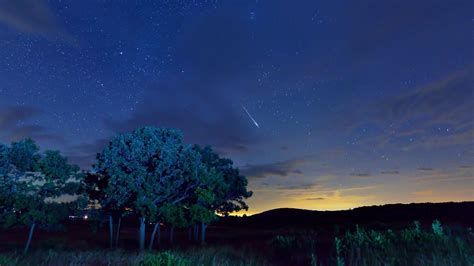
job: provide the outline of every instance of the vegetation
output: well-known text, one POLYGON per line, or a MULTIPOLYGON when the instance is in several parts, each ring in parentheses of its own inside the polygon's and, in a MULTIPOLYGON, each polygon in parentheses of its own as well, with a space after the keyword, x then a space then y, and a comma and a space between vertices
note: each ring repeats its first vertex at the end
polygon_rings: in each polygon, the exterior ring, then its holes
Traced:
POLYGON ((217 219, 218 214, 224 215, 248 208, 244 200, 252 195, 247 189, 247 181, 232 164, 232 160, 220 158, 210 147, 202 148, 198 146, 184 143, 182 133, 177 130, 164 128, 144 127, 130 133, 118 135, 111 139, 108 146, 97 155, 97 162, 91 172, 86 173, 80 172, 77 166, 69 165, 66 158, 57 151, 47 151, 39 154, 39 147, 30 139, 14 143, 9 147, 0 144, 0 185, 2 189, 0 197, 0 220, 2 227, 29 226, 30 232, 24 251, 28 252, 36 226, 60 226, 60 220, 84 208, 85 199, 89 200, 90 206, 98 207, 97 216, 108 217, 110 248, 118 246, 122 216, 131 215, 139 218, 139 249, 144 250, 147 223, 155 224, 148 248, 152 248, 157 234, 160 244, 160 224, 165 223, 170 229, 170 241, 173 242, 174 227, 182 228, 187 227, 192 228, 196 240, 200 232, 201 243, 205 243, 206 229, 208 224, 217 219), (64 201, 65 196, 69 196, 68 201, 64 201))
MULTIPOLYGON (((109 144, 97 157, 97 163, 94 168, 96 174, 88 179, 92 191, 102 191, 100 195, 94 194, 91 198, 96 201, 109 213, 111 246, 113 236, 112 213, 117 213, 120 218, 126 210, 139 218, 139 247, 142 251, 145 247, 146 223, 151 222, 155 224, 149 246, 151 250, 157 233, 160 244, 160 224, 164 222, 169 225, 171 229, 170 240, 173 241, 173 231, 175 227, 190 227, 195 223, 200 223, 201 243, 205 242, 206 225, 216 219, 216 214, 226 214, 248 208, 243 199, 250 197, 251 193, 246 190, 247 182, 246 178, 240 175, 238 169, 232 168, 232 160, 222 159, 208 147, 203 149, 195 145, 188 145, 184 143, 182 133, 176 130, 162 128, 144 127, 131 133, 120 135, 112 139, 109 144)), ((198 234, 199 230, 195 228, 194 233, 198 234)))
POLYGON ((341 238, 337 238, 335 242, 337 254, 337 264, 340 265, 472 265, 474 262, 474 236, 470 230, 459 232, 453 232, 443 227, 439 221, 435 220, 432 224, 431 230, 423 230, 419 222, 415 222, 411 228, 404 229, 398 232, 391 230, 381 231, 365 230, 357 225, 355 232, 348 232, 341 238))
POLYGON ((67 158, 60 155, 59 151, 46 151, 42 154, 39 153, 39 148, 32 140, 28 139, 23 141, 12 143, 11 148, 1 144, 0 152, 1 164, 0 178, 2 187, 0 199, 1 209, 0 221, 3 227, 29 227, 29 235, 24 249, 24 253, 28 252, 36 226, 55 227, 61 219, 64 219, 83 202, 81 198, 65 201, 64 196, 74 196, 80 187, 80 179, 79 167, 67 164, 67 158))
POLYGON ((29 256, 22 256, 15 254, 0 255, 0 265, 4 266, 25 265, 39 265, 57 266, 70 265, 129 265, 152 266, 183 266, 206 265, 246 265, 250 266, 257 265, 267 265, 268 263, 261 257, 255 254, 248 252, 237 252, 228 248, 213 248, 209 247, 192 250, 184 251, 143 252, 139 253, 120 250, 110 251, 84 251, 80 252, 49 250, 32 252, 29 256))
POLYGON ((471 265, 474 261, 474 234, 471 229, 452 229, 442 226, 439 221, 434 221, 431 226, 423 228, 417 221, 410 227, 399 230, 376 230, 368 229, 358 226, 344 233, 340 233, 326 243, 326 239, 314 231, 296 231, 277 235, 267 242, 265 246, 257 249, 250 242, 239 247, 223 246, 207 246, 180 248, 150 252, 138 252, 122 250, 105 251, 73 251, 57 248, 50 250, 38 250, 25 256, 13 252, 0 255, 0 265, 146 265, 471 265))
POLYGON ((439 221, 435 220, 432 224, 431 228, 423 229, 419 222, 414 222, 413 226, 397 231, 391 229, 385 230, 368 230, 356 225, 354 230, 335 236, 330 253, 321 252, 324 245, 317 236, 311 236, 310 232, 277 236, 270 241, 270 245, 275 256, 281 259, 287 258, 287 263, 302 265, 428 265, 472 265, 474 261, 474 235, 471 229, 459 229, 455 231, 443 227, 439 221))
POLYGON ((331 232, 321 231, 274 231, 271 238, 244 244, 195 247, 194 243, 205 244, 207 226, 221 217, 248 208, 245 202, 252 194, 247 188, 247 181, 229 159, 222 158, 210 148, 184 143, 182 133, 177 130, 162 128, 147 127, 113 137, 106 148, 98 154, 96 163, 91 172, 82 172, 57 151, 41 151, 34 141, 29 139, 13 143, 9 146, 0 144, 0 225, 4 228, 22 228, 28 233, 22 254, 14 251, 0 255, 0 265, 74 265, 78 264, 125 265, 339 265, 474 265, 474 234, 471 229, 445 227, 437 219, 428 227, 416 221, 410 228, 377 230, 357 226, 341 234, 338 228, 331 232), (23 256, 28 252, 37 226, 45 232, 64 229, 65 219, 85 210, 90 214, 89 220, 108 223, 110 248, 118 248, 122 220, 128 220, 128 227, 138 225, 139 252, 127 250, 90 251, 86 248, 81 251, 73 251, 60 248, 55 239, 47 235, 55 249, 48 249, 48 244, 44 241, 38 250, 23 256), (164 225, 167 230, 171 251, 160 245, 160 251, 154 252, 155 244, 161 245, 161 229, 164 225), (187 230, 189 243, 184 246, 173 246, 176 228, 182 237, 187 230), (147 229, 151 224, 152 228, 148 243, 149 251, 145 252, 147 229))

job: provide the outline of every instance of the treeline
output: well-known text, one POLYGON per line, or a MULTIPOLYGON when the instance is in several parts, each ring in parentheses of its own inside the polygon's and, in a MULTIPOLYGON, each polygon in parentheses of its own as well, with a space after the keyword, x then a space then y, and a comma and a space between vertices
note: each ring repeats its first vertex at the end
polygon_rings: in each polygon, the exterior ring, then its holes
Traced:
POLYGON ((244 201, 253 194, 247 188, 247 179, 241 175, 230 159, 221 158, 209 147, 203 147, 184 143, 182 133, 178 130, 164 128, 144 127, 131 133, 116 135, 97 156, 97 160, 91 171, 83 172, 77 166, 69 164, 66 157, 55 151, 40 152, 39 147, 30 139, 14 142, 9 146, 0 144, 0 224, 4 227, 29 227, 29 234, 24 251, 28 251, 36 227, 48 227, 61 226, 60 221, 83 210, 88 206, 96 206, 99 217, 108 218, 110 247, 117 246, 122 218, 128 214, 139 218, 139 247, 142 251, 145 247, 145 231, 148 224, 153 224, 153 232, 148 244, 149 249, 153 248, 155 241, 160 241, 160 224, 166 224, 170 229, 171 241, 175 228, 188 228, 201 243, 205 243, 206 227, 221 215, 225 215, 249 208, 244 201))

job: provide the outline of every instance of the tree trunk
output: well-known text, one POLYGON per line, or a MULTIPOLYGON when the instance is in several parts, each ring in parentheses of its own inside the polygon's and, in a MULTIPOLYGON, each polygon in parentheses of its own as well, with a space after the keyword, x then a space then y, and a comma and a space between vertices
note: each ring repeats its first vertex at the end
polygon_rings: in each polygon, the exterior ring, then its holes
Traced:
POLYGON ((194 224, 194 241, 197 242, 198 242, 199 234, 199 229, 198 224, 194 224))
POLYGON ((188 230, 188 239, 190 243, 192 240, 192 227, 189 227, 188 230))
POLYGON ((157 231, 161 230, 160 229, 160 222, 158 221, 159 222, 155 223, 154 229, 152 234, 151 237, 149 245, 149 250, 151 251, 153 248, 153 246, 155 238, 157 231))
POLYGON ((205 244, 205 237, 207 225, 206 224, 202 222, 201 225, 201 244, 205 244))
POLYGON ((113 219, 112 215, 109 215, 109 233, 110 247, 112 250, 113 246, 113 219))
MULTIPOLYGON (((160 225, 158 225, 158 229, 157 236, 158 239, 157 240, 158 245, 161 245, 161 229, 160 225)), ((160 224, 159 222, 158 224, 160 224)))
POLYGON ((140 250, 144 250, 145 246, 145 218, 143 217, 140 218, 139 236, 139 246, 140 250))
POLYGON ((121 226, 121 222, 122 218, 120 215, 118 219, 118 224, 116 229, 115 244, 115 248, 118 248, 119 238, 121 226))
POLYGON ((28 252, 32 239, 35 227, 36 227, 36 223, 33 223, 30 227, 30 229, 28 239, 25 246, 24 250, 24 254, 26 254, 28 252))
POLYGON ((174 242, 174 226, 172 226, 169 228, 169 232, 170 242, 172 245, 174 242))

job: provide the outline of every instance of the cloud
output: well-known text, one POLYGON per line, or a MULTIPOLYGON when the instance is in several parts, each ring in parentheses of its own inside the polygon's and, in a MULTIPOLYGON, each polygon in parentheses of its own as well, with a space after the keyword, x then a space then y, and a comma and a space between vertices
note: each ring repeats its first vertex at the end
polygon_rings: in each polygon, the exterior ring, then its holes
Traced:
POLYGON ((359 143, 366 146, 382 148, 390 147, 406 151, 418 148, 430 149, 455 145, 474 145, 474 121, 472 117, 474 110, 474 93, 472 89, 474 78, 471 74, 472 66, 464 70, 447 76, 441 79, 417 88, 411 92, 387 98, 361 111, 358 117, 375 117, 375 119, 356 120, 351 126, 352 130, 368 125, 376 128, 377 133, 361 139, 359 143))
POLYGON ((296 175, 302 175, 303 171, 301 170, 301 166, 302 166, 311 160, 304 158, 302 159, 295 159, 265 164, 251 165, 246 165, 241 168, 241 172, 249 178, 262 178, 266 177, 275 176, 285 177, 293 174, 296 175))
POLYGON ((71 162, 78 165, 83 169, 89 169, 95 162, 96 154, 102 151, 106 147, 110 140, 109 138, 101 138, 89 143, 84 143, 67 148, 65 152, 71 162))
MULTIPOLYGON (((187 142, 215 146, 216 151, 222 154, 237 152, 243 152, 249 149, 250 146, 258 140, 255 134, 254 129, 245 124, 237 111, 227 106, 219 106, 218 101, 214 102, 210 101, 205 104, 194 104, 194 107, 188 108, 177 106, 168 106, 158 103, 151 105, 145 104, 142 110, 135 113, 127 120, 115 121, 109 119, 105 121, 105 126, 115 132, 129 132, 139 127, 148 126, 153 126, 175 128, 182 130, 185 134, 184 137, 187 142), (212 110, 199 112, 193 110, 203 110, 205 105, 212 110), (208 118, 207 112, 214 113, 214 118, 208 118)), ((160 98, 166 98, 166 96, 160 98)))
POLYGON ((40 125, 30 123, 32 119, 36 118, 44 113, 40 109, 28 106, 10 106, 6 107, 0 108, 0 139, 7 142, 16 141, 27 138, 31 138, 41 143, 45 143, 45 142, 57 144, 61 144, 65 143, 64 137, 51 132, 46 128, 40 125))
POLYGON ((88 154, 95 154, 101 151, 105 148, 110 141, 110 139, 108 138, 101 138, 89 143, 83 143, 69 148, 69 150, 71 150, 77 153, 88 154))
POLYGON ((66 153, 66 157, 67 156, 70 163, 77 165, 82 169, 87 170, 91 168, 91 167, 95 162, 95 157, 91 155, 86 155, 74 154, 66 153))
POLYGON ((419 167, 418 170, 423 171, 432 171, 435 169, 428 167, 419 167))
POLYGON ((287 185, 279 185, 275 187, 276 189, 283 190, 306 190, 314 188, 317 185, 309 183, 305 183, 303 184, 297 184, 291 185, 293 184, 287 185))
POLYGON ((4 0, 0 2, 0 22, 4 22, 12 28, 25 33, 51 38, 59 38, 68 41, 74 41, 72 37, 59 25, 56 18, 47 3, 42 0, 4 0))
POLYGON ((23 125, 25 126, 20 126, 12 130, 9 136, 9 140, 13 141, 17 141, 22 139, 31 138, 37 141, 44 141, 58 143, 65 143, 64 137, 54 134, 48 133, 47 129, 42 126, 36 125, 23 125))
POLYGON ((380 121, 386 121, 401 122, 422 117, 427 117, 432 119, 421 121, 428 124, 439 123, 450 123, 457 122, 464 123, 469 122, 471 114, 468 111, 474 108, 472 87, 474 79, 471 74, 471 68, 466 70, 452 74, 442 79, 421 87, 410 93, 382 101, 379 106, 377 111, 380 111, 378 116, 380 121))
POLYGON ((393 175, 397 175, 401 173, 397 170, 383 170, 385 171, 381 171, 381 174, 393 175))
POLYGON ((6 107, 0 108, 0 130, 4 131, 8 131, 14 128, 18 123, 32 118, 42 113, 40 110, 36 108, 25 106, 10 106, 6 107))
POLYGON ((306 200, 312 201, 316 201, 325 200, 325 198, 321 197, 315 197, 311 198, 306 198, 306 200))
POLYGON ((369 173, 350 173, 350 175, 354 177, 358 177, 363 178, 369 177, 372 175, 369 173))
POLYGON ((413 192, 414 195, 421 196, 429 196, 433 195, 433 190, 421 190, 419 191, 413 192))

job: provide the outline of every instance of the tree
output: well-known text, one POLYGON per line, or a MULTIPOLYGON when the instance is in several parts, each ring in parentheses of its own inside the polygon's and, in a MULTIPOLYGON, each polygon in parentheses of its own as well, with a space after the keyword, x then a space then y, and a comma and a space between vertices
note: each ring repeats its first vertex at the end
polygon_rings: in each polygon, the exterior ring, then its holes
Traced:
MULTIPOLYGON (((13 143, 9 149, 7 159, 2 155, 4 161, 1 165, 9 164, 5 179, 8 180, 10 191, 10 199, 8 203, 9 212, 4 215, 3 225, 7 227, 16 226, 27 226, 30 228, 27 242, 25 246, 24 253, 28 252, 35 229, 37 225, 44 226, 57 224, 60 219, 67 217, 68 213, 83 201, 71 198, 68 202, 64 198, 65 195, 74 196, 81 185, 79 181, 74 178, 80 178, 79 167, 67 164, 67 158, 60 155, 59 151, 46 151, 43 155, 39 154, 39 148, 32 140, 28 139, 22 141, 13 143)), ((6 148, 2 148, 4 154, 6 148)))
POLYGON ((0 224, 4 224, 6 216, 9 212, 13 212, 13 198, 12 196, 14 192, 14 180, 10 174, 12 171, 12 166, 10 160, 10 148, 5 145, 0 143, 0 189, 1 187, 0 194, 0 224))
POLYGON ((248 208, 245 200, 251 196, 252 192, 247 190, 247 186, 248 182, 245 176, 240 175, 239 170, 233 167, 233 160, 220 158, 218 154, 213 151, 211 147, 207 146, 203 148, 195 144, 194 148, 201 156, 201 160, 207 169, 201 177, 199 186, 196 190, 194 199, 195 203, 191 208, 193 215, 193 219, 201 223, 201 243, 205 242, 206 229, 209 223, 216 219, 215 214, 227 215, 248 208))
POLYGON ((41 209, 36 205, 40 203, 34 199, 35 193, 32 189, 31 181, 27 179, 32 176, 31 172, 33 171, 39 159, 39 148, 30 138, 22 141, 12 143, 11 148, 1 144, 1 150, 0 161, 2 180, 2 196, 0 202, 3 207, 1 220, 4 227, 10 227, 16 225, 30 225, 30 230, 24 253, 28 251, 36 224, 31 222, 30 216, 36 215, 41 209))
POLYGON ((142 251, 145 246, 145 220, 155 218, 155 228, 159 227, 161 206, 166 203, 176 204, 186 199, 196 185, 195 176, 190 173, 192 169, 186 168, 189 159, 194 151, 183 144, 181 131, 163 128, 146 127, 135 130, 131 133, 119 135, 112 139, 108 146, 98 156, 98 162, 95 168, 96 172, 102 173, 110 177, 106 190, 105 203, 117 206, 125 206, 132 209, 134 213, 140 217, 139 240, 139 246, 142 251))
POLYGON ((104 173, 87 172, 84 179, 85 189, 85 193, 88 197, 90 204, 94 206, 100 206, 99 212, 99 216, 105 215, 108 217, 109 231, 109 236, 110 248, 116 247, 117 249, 119 241, 122 217, 126 212, 125 204, 119 205, 109 201, 106 197, 106 189, 111 178, 104 173), (114 231, 114 223, 117 219, 117 223, 114 231))
POLYGON ((174 242, 174 229, 177 228, 183 228, 187 226, 188 225, 188 221, 186 215, 186 210, 184 205, 178 203, 178 204, 165 203, 162 207, 162 213, 163 219, 165 223, 169 228, 169 240, 172 245, 174 242))

